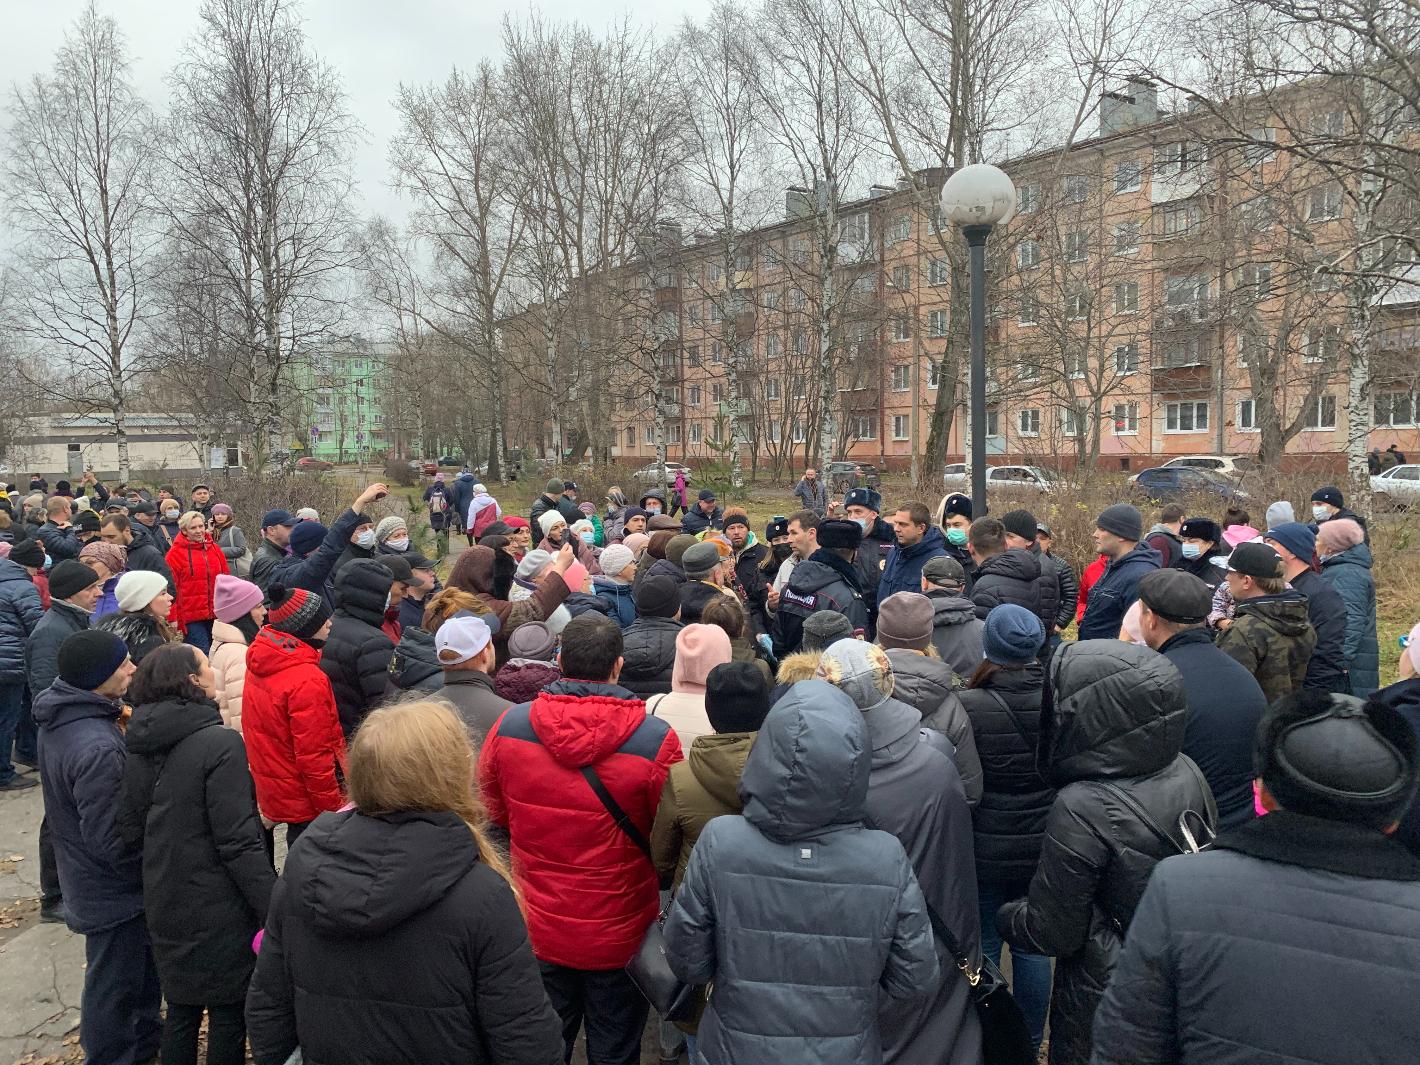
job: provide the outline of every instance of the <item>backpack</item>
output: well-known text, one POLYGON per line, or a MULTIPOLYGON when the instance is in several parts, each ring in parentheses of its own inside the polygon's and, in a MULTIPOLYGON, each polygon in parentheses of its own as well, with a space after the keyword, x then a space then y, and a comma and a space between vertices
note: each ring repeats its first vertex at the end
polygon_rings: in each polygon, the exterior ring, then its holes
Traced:
POLYGON ((1179 854, 1197 854, 1212 848, 1217 836, 1217 813, 1210 789, 1196 764, 1187 755, 1179 755, 1202 787, 1205 798, 1205 810, 1201 812, 1188 808, 1178 817, 1178 826, 1183 842, 1181 843, 1167 832, 1144 810, 1142 806, 1121 788, 1109 781, 1099 781, 1100 785, 1110 792, 1135 814, 1150 832, 1179 854))
POLYGON ((447 496, 442 486, 439 490, 432 493, 429 499, 428 504, 431 514, 441 514, 448 510, 447 496))

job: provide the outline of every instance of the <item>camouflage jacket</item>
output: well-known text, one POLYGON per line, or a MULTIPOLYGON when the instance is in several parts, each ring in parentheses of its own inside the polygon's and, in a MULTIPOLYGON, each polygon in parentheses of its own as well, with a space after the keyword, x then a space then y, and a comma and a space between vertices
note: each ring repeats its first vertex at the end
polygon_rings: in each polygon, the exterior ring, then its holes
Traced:
POLYGON ((1237 603, 1233 623, 1219 635, 1216 646, 1232 657, 1254 674, 1269 703, 1301 689, 1317 638, 1308 616, 1306 597, 1289 588, 1278 595, 1267 595, 1237 603))

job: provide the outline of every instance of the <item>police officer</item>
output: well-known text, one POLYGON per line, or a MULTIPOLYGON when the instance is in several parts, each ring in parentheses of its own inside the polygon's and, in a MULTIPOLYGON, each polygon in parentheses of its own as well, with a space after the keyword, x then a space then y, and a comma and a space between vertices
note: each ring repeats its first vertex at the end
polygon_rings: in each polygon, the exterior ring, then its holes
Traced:
POLYGON ((973 519, 973 504, 971 498, 961 493, 952 493, 942 500, 938 520, 947 543, 947 554, 960 563, 966 575, 965 596, 970 597, 975 578, 975 564, 969 553, 967 546, 970 526, 973 519))
POLYGON ((779 658, 797 651, 800 646, 805 619, 819 611, 832 610, 844 615, 856 631, 867 633, 870 619, 868 605, 855 559, 863 542, 863 528, 856 520, 828 519, 818 525, 818 550, 795 566, 789 582, 782 592, 774 622, 773 645, 775 656, 779 658))

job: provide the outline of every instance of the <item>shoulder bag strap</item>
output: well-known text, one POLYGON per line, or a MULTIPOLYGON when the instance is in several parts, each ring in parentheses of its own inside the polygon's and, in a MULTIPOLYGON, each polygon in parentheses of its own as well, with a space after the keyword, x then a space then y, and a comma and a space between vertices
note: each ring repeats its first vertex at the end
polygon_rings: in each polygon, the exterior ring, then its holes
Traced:
POLYGON ((1003 696, 991 689, 978 689, 983 691, 997 702, 1006 713, 1015 729, 1025 742, 1028 750, 1034 751, 1036 745, 1031 741, 1020 721, 1015 710, 1011 708, 1003 696))
POLYGON ((580 772, 617 826, 636 846, 648 860, 654 864, 650 844, 647 838, 631 820, 629 816, 611 794, 592 766, 582 766, 580 772))
POLYGON ((1099 785, 1114 795, 1134 813, 1152 833, 1178 853, 1188 853, 1189 849, 1181 844, 1160 827, 1156 820, 1134 799, 1121 788, 1111 782, 1098 780, 1099 785))
POLYGON ((659 693, 646 703, 647 713, 651 716, 656 716, 656 710, 665 697, 665 693, 659 693))

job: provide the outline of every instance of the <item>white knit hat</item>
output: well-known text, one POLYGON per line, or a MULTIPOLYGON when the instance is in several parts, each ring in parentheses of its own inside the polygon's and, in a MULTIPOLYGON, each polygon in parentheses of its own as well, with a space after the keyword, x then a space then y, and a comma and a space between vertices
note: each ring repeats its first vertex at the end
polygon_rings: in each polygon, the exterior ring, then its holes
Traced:
POLYGON ((116 599, 120 610, 134 613, 142 611, 159 595, 167 590, 167 581, 159 574, 144 570, 135 570, 124 573, 120 578, 115 590, 116 599))
POLYGON ((525 580, 530 580, 548 565, 554 561, 554 556, 548 552, 540 550, 534 550, 527 553, 516 568, 516 576, 525 580))
POLYGON ((403 530, 407 532, 407 523, 403 517, 396 515, 389 515, 379 521, 375 528, 376 540, 381 543, 393 536, 396 530, 403 530))
POLYGON ((620 574, 625 567, 635 562, 635 557, 631 549, 621 544, 613 544, 604 549, 599 561, 603 573, 610 577, 614 577, 620 574))
POLYGON ((547 536, 555 525, 560 524, 566 524, 566 520, 561 513, 554 509, 550 509, 541 514, 538 520, 544 536, 547 536))

